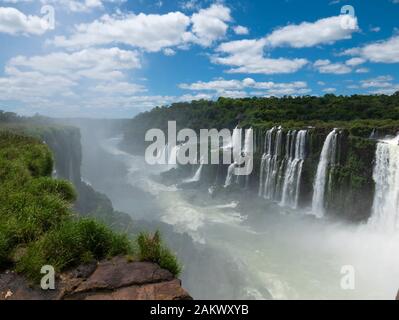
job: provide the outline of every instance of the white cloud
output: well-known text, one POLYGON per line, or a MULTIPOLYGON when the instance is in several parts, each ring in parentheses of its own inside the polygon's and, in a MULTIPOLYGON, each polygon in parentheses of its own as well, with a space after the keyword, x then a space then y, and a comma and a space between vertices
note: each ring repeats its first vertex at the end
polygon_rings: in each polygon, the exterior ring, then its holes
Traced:
POLYGON ((51 42, 58 47, 75 48, 114 44, 119 43, 142 49, 151 52, 157 52, 167 48, 177 47, 187 45, 193 43, 206 47, 211 45, 216 41, 222 39, 226 34, 228 28, 228 24, 232 19, 230 15, 230 9, 225 6, 219 4, 215 4, 206 9, 202 9, 190 17, 178 11, 164 14, 123 14, 105 15, 98 19, 90 23, 76 25, 73 33, 70 37, 58 36, 51 42))
POLYGON ((360 81, 360 86, 365 89, 369 89, 369 93, 376 94, 385 94, 390 95, 398 91, 399 91, 399 84, 395 83, 393 83, 394 79, 393 77, 389 75, 384 75, 386 76, 381 76, 373 78, 360 81))
POLYGON ((215 96, 236 97, 250 96, 252 94, 268 96, 273 95, 277 96, 284 95, 297 95, 306 94, 311 91, 308 87, 306 82, 300 81, 284 83, 268 82, 258 82, 251 78, 246 78, 242 80, 226 80, 222 78, 207 82, 201 81, 189 84, 181 84, 178 86, 182 89, 194 91, 213 91, 215 96), (258 91, 248 92, 249 89, 258 91))
POLYGON ((311 47, 322 44, 331 44, 339 40, 346 39, 350 39, 353 33, 359 30, 358 25, 357 18, 346 15, 342 15, 321 19, 313 23, 308 22, 304 22, 298 25, 289 25, 276 30, 265 38, 271 47, 289 47, 298 48, 311 47), (345 27, 349 25, 352 27, 345 27))
POLYGON ((317 60, 313 65, 320 73, 333 74, 345 74, 349 73, 353 70, 352 69, 346 65, 342 63, 332 63, 330 60, 327 59, 323 60, 317 60))
POLYGON ((107 106, 111 108, 127 107, 130 101, 143 101, 142 105, 132 104, 131 107, 140 107, 147 106, 150 101, 161 101, 159 97, 150 100, 150 96, 140 96, 148 90, 142 85, 130 82, 127 72, 135 69, 140 68, 139 54, 134 51, 122 50, 118 48, 99 49, 91 48, 72 53, 61 52, 32 57, 18 56, 9 60, 6 64, 4 77, 0 77, 0 101, 8 101, 21 102, 33 109, 38 108, 51 108, 55 111, 62 112, 78 107, 83 108, 107 106))
POLYGON ((0 7, 0 33, 5 33, 13 35, 41 35, 45 33, 49 28, 48 21, 38 16, 26 15, 20 11, 14 8, 8 7, 0 7))
POLYGON ((72 53, 59 52, 41 56, 35 56, 31 57, 19 56, 11 59, 7 64, 7 69, 12 68, 27 69, 49 75, 61 75, 69 78, 78 79, 83 77, 91 79, 104 80, 111 79, 124 78, 123 71, 140 68, 139 53, 132 51, 122 50, 118 48, 100 49, 91 48, 72 53))
POLYGON ((349 59, 349 60, 345 61, 346 65, 351 66, 351 67, 360 65, 366 62, 366 60, 362 58, 357 57, 349 59))
POLYGON ((170 48, 165 48, 163 51, 164 55, 168 56, 172 56, 176 54, 176 51, 170 48))
POLYGON ((363 80, 360 82, 362 87, 365 88, 384 88, 391 87, 392 85, 393 78, 391 76, 387 75, 388 76, 380 76, 375 78, 364 80, 363 80))
POLYGON ((337 91, 337 89, 332 87, 328 88, 323 89, 323 92, 328 93, 333 93, 337 91))
POLYGON ((369 61, 379 63, 399 63, 399 35, 398 35, 390 38, 390 39, 369 44, 363 47, 353 48, 345 51, 343 55, 348 55, 357 56, 369 61))
POLYGON ((234 41, 221 44, 216 50, 218 54, 212 57, 211 61, 216 64, 225 65, 233 68, 226 72, 233 73, 264 74, 293 73, 305 66, 309 62, 305 59, 293 59, 279 58, 275 59, 264 56, 264 48, 266 43, 264 39, 258 40, 246 40, 234 41))
POLYGON ((354 71, 359 74, 371 72, 370 71, 368 68, 359 68, 354 71))
POLYGON ((86 12, 91 11, 97 9, 103 9, 105 3, 114 3, 119 4, 127 1, 125 0, 39 0, 42 2, 41 3, 45 4, 58 5, 63 7, 72 12, 86 12))
POLYGON ((112 15, 114 16, 105 15, 92 23, 76 25, 75 32, 71 37, 67 38, 63 36, 56 37, 53 42, 57 46, 75 48, 120 43, 135 47, 141 48, 147 51, 156 52, 164 48, 175 46, 183 43, 186 36, 187 38, 186 30, 190 23, 190 18, 179 12, 173 12, 162 15, 156 14, 151 14, 147 15, 142 13, 137 15, 132 14, 112 15))
POLYGON ((246 27, 238 25, 233 28, 233 32, 234 30, 235 34, 240 35, 248 35, 249 33, 249 29, 246 27))
POLYGON ((215 4, 210 7, 206 9, 201 9, 198 13, 194 13, 191 19, 193 25, 192 30, 194 36, 193 40, 199 44, 206 47, 211 45, 215 41, 223 38, 227 32, 228 26, 227 22, 232 21, 230 9, 221 4, 215 4))

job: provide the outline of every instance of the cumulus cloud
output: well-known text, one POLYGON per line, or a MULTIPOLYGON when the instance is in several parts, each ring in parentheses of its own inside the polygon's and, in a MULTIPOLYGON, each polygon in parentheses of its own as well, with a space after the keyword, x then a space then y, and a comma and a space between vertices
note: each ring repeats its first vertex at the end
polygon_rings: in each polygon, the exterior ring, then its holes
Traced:
MULTIPOLYGON (((41 56, 28 57, 24 56, 18 56, 11 59, 6 63, 4 76, 0 78, 0 101, 17 101, 29 104, 32 108, 47 106, 51 108, 61 107, 66 110, 73 106, 79 106, 83 108, 90 106, 98 106, 106 104, 110 107, 123 106, 117 104, 117 101, 125 101, 124 107, 134 97, 143 94, 147 89, 142 85, 133 83, 129 80, 127 72, 141 67, 138 52, 113 48, 99 49, 91 48, 72 53, 57 52, 41 56)), ((146 106, 150 99, 148 97, 144 98, 146 106)), ((161 99, 153 99, 158 101, 161 99)))
POLYGON ((361 58, 372 62, 381 63, 399 63, 399 35, 395 35, 389 39, 369 44, 362 47, 353 48, 345 51, 343 55, 348 55, 357 56, 361 58))
POLYGON ((270 81, 268 82, 258 82, 251 78, 246 78, 242 80, 226 80, 222 78, 207 82, 198 81, 194 83, 188 84, 183 83, 178 86, 184 90, 211 92, 213 91, 215 96, 223 96, 231 97, 233 94, 238 97, 254 95, 260 95, 267 96, 274 95, 278 96, 283 95, 302 95, 311 92, 306 82, 302 81, 283 83, 278 83, 270 81))
POLYGON ((380 76, 360 81, 360 87, 369 90, 369 93, 376 94, 385 94, 390 95, 398 91, 399 91, 399 84, 393 82, 394 80, 393 76, 387 75, 383 75, 385 76, 380 76))
MULTIPOLYGON (((95 9, 99 9, 103 8, 105 3, 111 3, 120 4, 125 2, 128 0, 40 0, 40 3, 44 4, 48 4, 56 6, 60 6, 67 9, 68 11, 75 12, 87 12, 95 9)), ((35 0, 1 0, 0 2, 15 4, 31 2, 35 0)))
MULTIPOLYGON (((212 56, 211 60, 213 63, 232 67, 226 72, 231 73, 264 74, 276 74, 293 73, 298 71, 309 63, 308 59, 298 58, 273 58, 269 55, 265 55, 265 51, 269 51, 273 48, 280 47, 305 48, 325 44, 331 44, 339 40, 350 39, 353 33, 359 30, 357 18, 347 15, 342 15, 321 19, 314 22, 304 22, 300 24, 290 25, 276 29, 271 33, 263 38, 227 42, 220 45, 216 50, 216 54, 212 56)), ((350 72, 351 68, 343 64, 333 64, 329 61, 324 63, 320 60, 314 65, 321 73, 332 73, 341 74, 350 72)), ((350 61, 353 63, 357 61, 350 61)))
POLYGON ((240 35, 248 35, 249 33, 249 29, 246 27, 238 25, 233 28, 233 32, 234 30, 235 34, 240 35))
POLYGON ((233 67, 226 72, 231 73, 264 74, 293 73, 305 66, 309 62, 305 59, 293 59, 279 58, 275 59, 264 56, 265 39, 261 39, 259 40, 246 40, 234 41, 221 44, 216 50, 217 54, 212 57, 211 61, 216 64, 224 65, 233 67))
POLYGON ((41 35, 45 33, 49 28, 48 21, 38 16, 26 15, 17 9, 9 7, 0 7, 0 33, 4 33, 12 35, 41 35))
POLYGON ((220 4, 215 4, 206 9, 202 9, 190 17, 178 11, 164 14, 123 14, 105 15, 98 19, 90 23, 76 25, 73 33, 70 37, 62 36, 57 37, 51 42, 58 47, 75 48, 114 44, 123 44, 142 49, 149 52, 157 52, 167 48, 181 46, 193 43, 206 47, 212 45, 214 41, 222 39, 225 35, 228 28, 228 24, 231 20, 230 9, 220 4))
POLYGON ((115 79, 124 77, 123 71, 127 70, 140 68, 139 53, 132 51, 122 50, 118 48, 99 49, 91 48, 72 53, 57 52, 41 56, 35 56, 31 57, 19 56, 12 58, 7 64, 7 69, 13 68, 26 69, 42 73, 48 75, 61 75, 70 78, 77 79, 82 77, 99 80, 115 79))
POLYGON ((186 30, 190 23, 190 18, 179 12, 173 12, 162 15, 156 14, 137 14, 105 15, 91 23, 76 25, 74 34, 70 37, 60 36, 55 38, 53 42, 56 46, 75 48, 113 44, 118 43, 140 48, 150 52, 156 52, 161 50, 161 49, 182 44, 187 36, 186 30))
POLYGON ((191 19, 192 25, 192 33, 194 34, 193 41, 197 42, 197 43, 206 47, 211 45, 215 41, 220 39, 224 37, 227 31, 228 27, 227 23, 232 20, 231 15, 230 9, 220 4, 215 4, 210 7, 206 9, 202 9, 197 13, 193 14, 191 19))
POLYGON ((353 33, 359 30, 357 19, 358 18, 346 15, 336 16, 318 20, 312 23, 308 22, 304 22, 296 25, 290 25, 277 29, 265 38, 271 47, 289 47, 298 48, 311 47, 322 44, 331 44, 339 40, 350 39, 353 33))
POLYGON ((330 60, 326 59, 321 59, 316 61, 313 65, 320 73, 333 74, 346 74, 351 72, 352 70, 350 67, 342 63, 332 63, 330 60))

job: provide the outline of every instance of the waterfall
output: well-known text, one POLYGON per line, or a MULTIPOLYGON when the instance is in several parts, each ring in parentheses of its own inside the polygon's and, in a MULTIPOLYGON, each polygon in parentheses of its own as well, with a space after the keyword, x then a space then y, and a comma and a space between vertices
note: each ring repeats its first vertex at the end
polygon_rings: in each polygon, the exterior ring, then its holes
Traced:
MULTIPOLYGON (((232 137, 232 141, 229 147, 233 149, 233 154, 234 162, 229 166, 224 187, 230 186, 233 182, 238 183, 240 182, 240 176, 236 176, 235 182, 234 178, 235 175, 234 170, 237 165, 237 161, 240 156, 241 158, 244 152, 245 156, 253 154, 253 127, 245 131, 244 147, 241 146, 242 142, 242 133, 243 129, 236 127, 233 131, 232 137)), ((249 182, 249 171, 246 177, 245 185, 248 186, 249 182)), ((251 166, 247 166, 248 170, 251 166)), ((250 159, 251 162, 251 156, 250 159)))
POLYGON ((178 151, 179 153, 180 146, 176 145, 170 150, 167 164, 173 167, 176 167, 177 163, 178 151))
POLYGON ((260 173, 259 195, 260 196, 262 196, 264 191, 265 181, 265 173, 266 169, 269 165, 270 159, 272 155, 272 144, 273 134, 276 129, 274 126, 273 128, 269 130, 266 132, 264 148, 264 154, 262 155, 260 173))
POLYGON ((312 212, 316 217, 320 218, 324 216, 325 205, 324 207, 325 192, 327 180, 328 169, 330 164, 335 162, 336 151, 337 145, 337 140, 338 134, 337 129, 334 129, 327 137, 324 143, 319 162, 317 170, 316 177, 314 181, 314 187, 312 205, 312 212))
POLYGON ((204 163, 204 161, 205 160, 201 159, 200 165, 193 177, 184 181, 186 183, 199 182, 201 178, 202 171, 204 163))
POLYGON ((399 152, 398 137, 396 138, 382 141, 378 143, 376 153, 376 161, 373 176, 376 186, 373 206, 372 211, 372 215, 368 223, 373 229, 379 230, 385 232, 393 232, 399 230, 399 152))
MULTIPOLYGON (((268 144, 267 149, 267 153, 265 154, 264 173, 264 182, 263 195, 265 199, 272 200, 278 200, 279 196, 279 175, 281 167, 280 166, 280 161, 282 146, 283 131, 281 127, 279 127, 275 135, 274 144, 274 149, 272 143, 268 144)), ((270 134, 271 137, 274 132, 273 128, 270 134)), ((272 138, 269 142, 272 142, 272 138)))
POLYGON ((232 142, 233 154, 234 159, 237 159, 238 157, 241 153, 242 135, 242 129, 237 127, 233 130, 232 138, 232 142))
POLYGON ((230 186, 232 184, 233 180, 234 172, 236 164, 237 163, 232 163, 228 168, 227 176, 226 179, 224 187, 226 188, 230 186))
POLYGON ((249 128, 251 129, 246 130, 245 137, 244 147, 243 152, 247 155, 253 153, 254 148, 253 139, 253 128, 249 128))
POLYGON ((298 132, 294 131, 290 131, 287 136, 286 151, 286 168, 284 176, 284 181, 282 195, 282 199, 280 205, 290 207, 297 210, 299 198, 300 185, 302 173, 303 165, 306 155, 306 142, 307 130, 302 130, 298 132))

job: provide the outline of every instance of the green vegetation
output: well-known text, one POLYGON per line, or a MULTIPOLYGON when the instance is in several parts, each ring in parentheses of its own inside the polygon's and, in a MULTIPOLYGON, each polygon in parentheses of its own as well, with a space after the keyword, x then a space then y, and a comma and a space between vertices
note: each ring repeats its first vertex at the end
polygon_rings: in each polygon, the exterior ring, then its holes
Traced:
MULTIPOLYGON (((4 125, 0 133, 0 268, 13 268, 17 271, 36 281, 41 278, 40 270, 43 265, 51 265, 59 272, 75 266, 95 260, 99 260, 119 255, 130 255, 138 258, 146 256, 145 260, 155 262, 168 269, 174 274, 178 274, 180 270, 175 256, 168 251, 162 244, 158 233, 157 241, 153 242, 154 248, 148 242, 145 249, 135 252, 134 247, 143 248, 129 239, 126 235, 116 233, 104 224, 89 218, 78 218, 72 207, 78 196, 72 184, 65 180, 56 180, 51 177, 54 161, 49 148, 39 140, 21 135, 25 130, 17 130, 18 134, 4 130, 4 125), (144 250, 149 250, 156 254, 144 256, 144 250)), ((108 223, 116 217, 126 222, 126 217, 121 213, 114 212, 110 201, 87 186, 81 183, 78 187, 80 197, 88 198, 88 203, 85 208, 89 212, 86 216, 94 216, 99 215, 100 220, 108 223)), ((116 229, 122 229, 117 224, 116 229)))
POLYGON ((72 220, 63 222, 58 228, 53 229, 42 237, 37 241, 29 244, 26 253, 17 264, 17 271, 22 272, 32 279, 36 279, 40 277, 40 268, 44 265, 51 265, 58 271, 84 263, 88 263, 94 260, 99 260, 112 257, 118 255, 123 255, 131 253, 131 245, 128 238, 124 235, 115 234, 106 226, 93 220, 84 219, 72 220))
POLYGON ((146 233, 140 233, 137 239, 137 241, 139 248, 139 252, 140 260, 144 261, 148 261, 156 263, 161 267, 169 271, 177 277, 181 272, 181 267, 178 262, 176 256, 170 252, 168 248, 163 245, 160 234, 158 231, 153 235, 146 233))
POLYGON ((235 128, 239 119, 243 127, 251 126, 257 129, 271 128, 277 124, 289 129, 303 128, 309 126, 320 128, 332 128, 337 127, 347 129, 354 135, 369 136, 373 129, 379 129, 385 133, 395 133, 399 126, 399 95, 388 96, 384 95, 371 95, 337 96, 329 94, 322 97, 306 96, 301 97, 265 98, 246 98, 242 99, 220 98, 216 101, 194 101, 190 103, 179 103, 173 104, 169 107, 158 107, 148 112, 143 113, 134 118, 125 129, 125 146, 132 151, 141 151, 137 146, 144 147, 144 137, 147 130, 153 128, 158 128, 166 131, 168 121, 177 121, 178 130, 184 128, 190 128, 196 130, 210 128, 235 128))

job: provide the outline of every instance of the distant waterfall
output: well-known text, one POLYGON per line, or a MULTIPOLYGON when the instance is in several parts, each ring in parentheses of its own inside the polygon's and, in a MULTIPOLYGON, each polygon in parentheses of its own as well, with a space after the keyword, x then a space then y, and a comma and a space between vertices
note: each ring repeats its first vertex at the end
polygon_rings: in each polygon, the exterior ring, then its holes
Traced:
POLYGON ((295 209, 298 207, 300 187, 304 161, 306 157, 306 148, 307 130, 295 130, 289 131, 285 136, 282 128, 274 127, 266 132, 264 147, 264 153, 261 160, 259 191, 259 195, 269 200, 277 201, 283 206, 287 206, 295 209))
POLYGON ((282 147, 283 130, 280 126, 275 134, 274 143, 274 148, 272 145, 268 146, 268 151, 270 147, 270 153, 267 153, 264 160, 265 162, 264 168, 265 174, 264 186, 263 195, 266 199, 271 200, 276 200, 279 194, 278 189, 280 162, 282 147))
POLYGON ((337 146, 337 142, 338 132, 335 128, 327 137, 324 143, 319 162, 316 177, 314 183, 314 187, 312 205, 312 212, 315 216, 320 218, 324 216, 325 206, 324 204, 325 194, 329 165, 335 161, 337 146))
MULTIPOLYGON (((229 166, 224 187, 226 188, 233 183, 239 183, 240 179, 240 176, 235 176, 234 170, 237 165, 237 159, 243 156, 243 152, 246 155, 253 153, 253 127, 245 131, 244 145, 242 149, 242 135, 243 129, 236 127, 233 131, 232 137, 232 141, 229 147, 232 148, 233 154, 234 163, 229 166)), ((245 185, 248 186, 249 180, 249 171, 246 179, 245 185)), ((248 165, 247 163, 247 168, 251 168, 248 165)))
POLYGON ((233 163, 229 166, 226 179, 224 187, 226 188, 230 186, 232 184, 234 175, 234 172, 236 164, 237 163, 233 163))
POLYGON ((385 232, 392 232, 399 229, 399 151, 398 138, 378 142, 376 153, 376 161, 373 176, 376 186, 373 206, 372 215, 369 221, 369 225, 373 228, 385 232))
POLYGON ((199 182, 201 180, 201 176, 204 164, 204 160, 201 160, 200 165, 193 177, 184 181, 186 183, 199 182))
POLYGON ((282 200, 280 204, 283 206, 287 206, 297 210, 299 198, 300 185, 302 173, 303 165, 306 155, 306 142, 307 130, 302 130, 298 132, 296 131, 290 131, 287 136, 286 149, 286 168, 284 176, 284 182, 282 194, 282 200))
POLYGON ((232 148, 233 148, 233 152, 238 153, 238 154, 241 153, 242 135, 242 129, 237 127, 233 130, 232 139, 231 149, 232 148))

